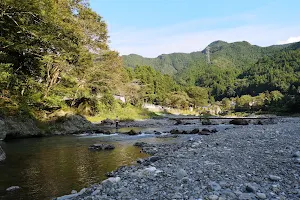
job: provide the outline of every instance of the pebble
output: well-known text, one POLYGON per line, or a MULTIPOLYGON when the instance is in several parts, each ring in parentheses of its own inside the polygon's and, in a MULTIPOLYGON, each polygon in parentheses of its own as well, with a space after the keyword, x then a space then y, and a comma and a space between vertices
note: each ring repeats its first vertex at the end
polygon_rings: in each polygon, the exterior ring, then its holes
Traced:
POLYGON ((258 199, 266 199, 267 198, 266 194, 262 193, 257 193, 256 195, 258 199))
POLYGON ((255 199, 255 195, 252 193, 243 193, 239 196, 239 200, 250 200, 255 199))
POLYGON ((209 189, 213 191, 217 191, 222 189, 220 185, 218 183, 214 182, 209 182, 209 189))
POLYGON ((257 189, 254 185, 248 184, 246 184, 246 191, 251 193, 255 193, 257 189))
POLYGON ((277 181, 281 180, 281 177, 273 175, 270 175, 269 178, 271 181, 277 181))
POLYGON ((176 175, 178 179, 182 179, 182 178, 187 176, 188 175, 186 171, 183 169, 179 169, 176 174, 176 175))
POLYGON ((209 198, 209 200, 218 200, 219 197, 216 195, 211 195, 207 198, 209 198))
POLYGON ((95 190, 91 195, 93 196, 97 195, 100 191, 101 190, 95 190))
POLYGON ((76 194, 78 192, 76 190, 72 190, 71 193, 72 194, 76 194))

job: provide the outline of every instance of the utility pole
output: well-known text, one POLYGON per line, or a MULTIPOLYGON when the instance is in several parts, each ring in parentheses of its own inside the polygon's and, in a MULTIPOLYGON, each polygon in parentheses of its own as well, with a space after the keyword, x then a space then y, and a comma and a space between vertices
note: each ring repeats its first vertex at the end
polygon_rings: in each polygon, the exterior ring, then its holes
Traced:
POLYGON ((207 46, 206 51, 207 63, 210 64, 211 64, 210 57, 210 48, 211 47, 207 46))

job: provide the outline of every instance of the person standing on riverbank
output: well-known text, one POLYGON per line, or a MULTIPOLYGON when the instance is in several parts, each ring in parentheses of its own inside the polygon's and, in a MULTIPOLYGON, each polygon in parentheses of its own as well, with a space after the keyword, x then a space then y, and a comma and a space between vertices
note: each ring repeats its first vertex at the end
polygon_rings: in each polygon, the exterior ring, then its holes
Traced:
POLYGON ((119 120, 117 115, 116 117, 116 121, 115 119, 116 127, 117 130, 118 128, 119 120))

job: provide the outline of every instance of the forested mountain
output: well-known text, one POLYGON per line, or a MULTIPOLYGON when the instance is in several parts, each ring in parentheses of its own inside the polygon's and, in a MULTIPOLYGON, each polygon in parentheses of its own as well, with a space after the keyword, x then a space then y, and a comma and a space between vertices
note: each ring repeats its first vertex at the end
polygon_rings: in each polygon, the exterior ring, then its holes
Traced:
MULTIPOLYGON (((253 45, 247 42, 239 42, 229 43, 222 41, 216 41, 207 46, 210 47, 210 55, 212 63, 217 66, 222 67, 236 67, 243 68, 255 63, 258 59, 264 55, 269 55, 273 53, 289 47, 292 48, 296 48, 295 44, 294 46, 290 45, 276 45, 268 47, 261 47, 253 45)), ((133 68, 137 66, 151 66, 155 69, 165 74, 174 75, 180 75, 184 70, 188 70, 189 67, 195 63, 207 63, 206 54, 206 49, 197 52, 187 53, 181 53, 163 54, 155 58, 145 58, 141 56, 135 54, 131 54, 127 56, 122 56, 124 66, 133 68)))
POLYGON ((210 64, 208 64, 206 55, 207 55, 206 49, 200 52, 194 52, 189 54, 177 53, 160 56, 156 58, 145 58, 135 55, 123 56, 123 64, 128 67, 133 67, 146 64, 163 73, 166 73, 173 76, 180 85, 189 86, 197 86, 210 88, 211 95, 220 100, 225 97, 233 97, 247 94, 256 95, 262 92, 267 91, 278 90, 284 93, 293 90, 299 86, 295 82, 298 77, 298 51, 300 43, 296 43, 283 45, 276 45, 268 47, 261 47, 244 42, 239 42, 229 43, 222 41, 215 41, 209 45, 210 49, 210 64), (282 66, 280 63, 284 63, 282 66), (260 69, 263 67, 263 71, 260 69), (133 58, 138 57, 138 59, 133 58))

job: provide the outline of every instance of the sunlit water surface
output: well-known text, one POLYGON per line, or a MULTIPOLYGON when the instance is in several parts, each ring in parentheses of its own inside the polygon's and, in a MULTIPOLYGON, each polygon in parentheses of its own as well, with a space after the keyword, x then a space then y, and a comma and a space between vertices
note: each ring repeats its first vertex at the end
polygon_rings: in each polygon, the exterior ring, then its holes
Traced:
POLYGON ((99 183, 102 180, 106 179, 105 173, 116 169, 121 166, 126 165, 135 164, 137 159, 147 157, 148 155, 140 152, 139 148, 132 146, 135 141, 160 142, 167 139, 159 139, 154 137, 154 135, 130 136, 118 135, 116 134, 108 136, 100 134, 94 134, 94 135, 62 136, 43 138, 36 138, 15 140, 7 142, 0 141, 0 144, 4 149, 7 155, 6 161, 0 164, 0 199, 22 199, 26 200, 41 199, 50 199, 54 197, 69 194, 73 189, 77 190, 95 183, 99 183), (95 143, 107 143, 115 145, 116 149, 109 151, 102 151, 96 152, 88 150, 88 146, 95 143), (16 185, 21 186, 20 190, 12 192, 6 192, 6 188, 16 185))

